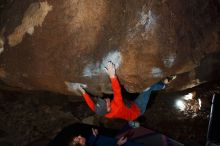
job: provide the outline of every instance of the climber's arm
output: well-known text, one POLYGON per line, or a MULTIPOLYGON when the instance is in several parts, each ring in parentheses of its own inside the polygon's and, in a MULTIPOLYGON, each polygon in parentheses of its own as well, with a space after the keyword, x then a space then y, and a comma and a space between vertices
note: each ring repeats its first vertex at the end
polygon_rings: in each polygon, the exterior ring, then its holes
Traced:
POLYGON ((94 111, 95 107, 95 105, 93 101, 92 102, 90 95, 89 97, 89 93, 88 95, 85 90, 81 87, 79 89, 82 94, 82 95, 84 98, 86 102, 92 111, 94 111))
POLYGON ((122 96, 121 93, 121 89, 120 85, 116 76, 116 72, 115 65, 110 61, 109 61, 105 68, 107 73, 108 74, 111 81, 112 87, 112 89, 114 93, 114 97, 113 101, 115 101, 117 103, 122 104, 123 102, 122 96))

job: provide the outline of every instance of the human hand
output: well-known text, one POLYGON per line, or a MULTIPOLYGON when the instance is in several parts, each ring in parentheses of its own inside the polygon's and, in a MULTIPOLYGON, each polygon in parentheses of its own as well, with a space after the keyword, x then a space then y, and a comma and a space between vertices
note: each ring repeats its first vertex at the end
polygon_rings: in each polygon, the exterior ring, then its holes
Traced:
POLYGON ((105 69, 110 78, 115 77, 115 65, 110 61, 109 61, 106 66, 105 69))
POLYGON ((82 86, 78 86, 80 87, 78 88, 81 93, 81 94, 85 94, 86 93, 85 89, 82 88, 82 86))
POLYGON ((127 141, 127 137, 122 137, 117 141, 117 145, 120 146, 126 143, 127 141))
POLYGON ((98 135, 98 130, 93 128, 92 127, 92 132, 95 137, 98 135))

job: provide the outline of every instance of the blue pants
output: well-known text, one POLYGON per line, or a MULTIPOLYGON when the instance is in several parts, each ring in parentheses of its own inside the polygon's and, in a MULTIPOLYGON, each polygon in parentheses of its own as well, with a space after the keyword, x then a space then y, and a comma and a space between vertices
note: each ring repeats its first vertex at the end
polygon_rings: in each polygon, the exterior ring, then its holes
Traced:
POLYGON ((165 88, 165 84, 163 82, 159 82, 151 86, 146 89, 141 93, 140 94, 135 100, 136 101, 134 101, 139 108, 140 108, 141 114, 142 116, 146 110, 146 109, 149 99, 150 96, 152 91, 157 91, 165 88))

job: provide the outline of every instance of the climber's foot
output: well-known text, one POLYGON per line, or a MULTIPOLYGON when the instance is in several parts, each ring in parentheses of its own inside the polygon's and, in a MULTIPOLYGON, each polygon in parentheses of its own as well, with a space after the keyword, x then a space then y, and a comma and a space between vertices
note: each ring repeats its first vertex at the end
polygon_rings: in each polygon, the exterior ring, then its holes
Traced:
POLYGON ((175 78, 176 80, 176 75, 172 75, 170 76, 165 78, 163 82, 164 84, 168 84, 174 80, 175 78))

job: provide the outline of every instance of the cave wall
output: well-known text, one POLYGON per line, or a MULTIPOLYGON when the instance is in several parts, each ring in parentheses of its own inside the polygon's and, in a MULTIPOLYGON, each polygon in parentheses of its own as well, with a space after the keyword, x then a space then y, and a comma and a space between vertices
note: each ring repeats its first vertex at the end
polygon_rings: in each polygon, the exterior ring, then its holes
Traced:
POLYGON ((65 83, 83 83, 87 85, 87 90, 93 94, 110 93, 111 89, 108 78, 103 69, 107 61, 111 60, 116 66, 119 79, 122 85, 130 92, 138 92, 167 76, 173 74, 178 74, 176 84, 170 85, 174 90, 188 88, 189 84, 195 86, 201 83, 213 80, 217 80, 220 78, 215 74, 219 72, 220 57, 219 53, 220 49, 220 2, 217 0, 187 0, 183 1, 175 0, 141 0, 137 1, 129 0, 64 0, 66 1, 58 0, 26 0, 20 1, 16 0, 12 0, 1 7, 0 22, 0 28, 1 32, 0 39, 0 80, 5 84, 12 87, 33 90, 44 90, 68 94, 77 94, 77 92, 70 93, 65 83))

